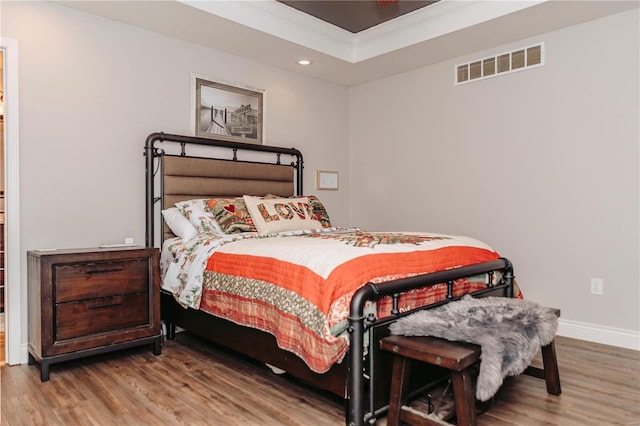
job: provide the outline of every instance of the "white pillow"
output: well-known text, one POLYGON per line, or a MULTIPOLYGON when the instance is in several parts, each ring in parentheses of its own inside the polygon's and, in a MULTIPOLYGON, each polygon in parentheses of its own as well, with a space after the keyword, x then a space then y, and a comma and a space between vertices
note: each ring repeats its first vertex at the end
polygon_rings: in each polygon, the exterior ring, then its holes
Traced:
POLYGON ((168 209, 162 210, 162 214, 165 222, 174 234, 179 237, 184 241, 187 241, 195 237, 198 233, 196 229, 185 216, 182 215, 176 206, 168 209))
POLYGON ((205 209, 205 204, 210 200, 206 199, 194 199, 175 203, 175 205, 183 216, 187 218, 190 223, 194 226, 199 233, 205 233, 224 234, 224 233, 214 218, 212 214, 205 209))
POLYGON ((318 229, 322 228, 322 223, 314 218, 313 208, 307 196, 293 199, 283 198, 263 198, 244 195, 244 200, 248 211, 259 234, 264 234, 288 231, 318 229))

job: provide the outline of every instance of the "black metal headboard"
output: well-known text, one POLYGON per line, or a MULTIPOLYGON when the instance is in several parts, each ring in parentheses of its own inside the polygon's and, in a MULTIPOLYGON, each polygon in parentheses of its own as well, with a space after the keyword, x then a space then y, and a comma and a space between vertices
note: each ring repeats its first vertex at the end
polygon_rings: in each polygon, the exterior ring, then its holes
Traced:
POLYGON ((145 159, 146 186, 145 191, 146 222, 145 241, 147 247, 153 247, 156 233, 156 219, 159 211, 178 201, 191 198, 223 196, 262 195, 269 193, 280 195, 303 195, 303 160, 301 152, 296 149, 169 134, 161 133, 151 133, 147 138, 144 151, 145 159), (239 155, 245 157, 240 161, 239 155))

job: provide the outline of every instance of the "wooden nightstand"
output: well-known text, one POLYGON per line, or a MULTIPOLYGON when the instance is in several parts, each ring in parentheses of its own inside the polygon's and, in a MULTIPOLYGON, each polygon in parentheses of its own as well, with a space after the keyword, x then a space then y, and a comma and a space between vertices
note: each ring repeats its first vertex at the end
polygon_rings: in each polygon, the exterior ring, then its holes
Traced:
POLYGON ((159 284, 159 251, 155 248, 133 247, 28 251, 28 289, 29 311, 28 317, 29 345, 29 364, 41 363, 41 381, 48 381, 50 364, 152 343, 155 356, 161 353, 161 342, 159 284))

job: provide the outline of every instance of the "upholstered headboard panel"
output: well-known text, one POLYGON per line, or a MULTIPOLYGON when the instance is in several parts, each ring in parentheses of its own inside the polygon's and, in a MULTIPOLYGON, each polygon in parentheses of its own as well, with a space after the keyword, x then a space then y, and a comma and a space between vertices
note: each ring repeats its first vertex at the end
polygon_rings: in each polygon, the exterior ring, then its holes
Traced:
MULTIPOLYGON (((164 155, 162 167, 163 186, 163 209, 171 207, 177 202, 191 199, 251 195, 259 196, 269 194, 284 196, 295 195, 294 170, 290 165, 267 164, 215 159, 174 156, 164 155)), ((174 236, 165 224, 163 234, 163 240, 174 236)))
POLYGON ((194 158, 175 156, 165 156, 163 167, 163 184, 164 208, 171 206, 177 202, 189 199, 229 196, 258 195, 273 194, 283 196, 289 196, 294 195, 293 167, 286 165, 277 165, 202 158, 194 158))

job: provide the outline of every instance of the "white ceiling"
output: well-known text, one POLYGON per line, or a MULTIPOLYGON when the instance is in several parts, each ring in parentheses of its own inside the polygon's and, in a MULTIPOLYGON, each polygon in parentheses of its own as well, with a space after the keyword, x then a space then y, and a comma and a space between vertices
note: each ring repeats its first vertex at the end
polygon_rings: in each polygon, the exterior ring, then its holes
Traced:
POLYGON ((273 0, 163 0, 159 1, 56 1, 69 7, 195 43, 310 76, 349 86, 399 73, 591 20, 640 6, 639 1, 495 0, 444 0, 355 34, 332 25, 273 0), (307 58, 313 61, 312 65, 304 67, 297 64, 299 58, 307 58))

